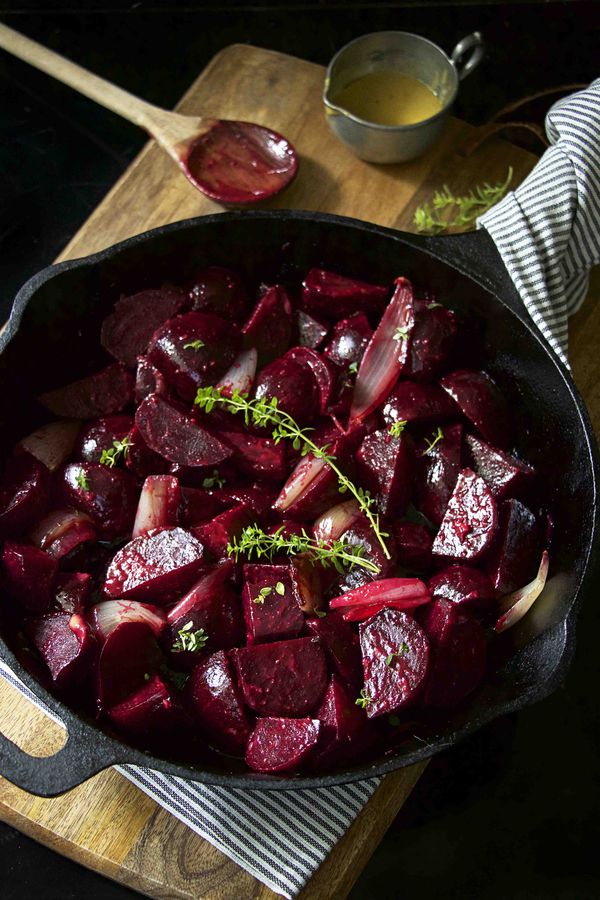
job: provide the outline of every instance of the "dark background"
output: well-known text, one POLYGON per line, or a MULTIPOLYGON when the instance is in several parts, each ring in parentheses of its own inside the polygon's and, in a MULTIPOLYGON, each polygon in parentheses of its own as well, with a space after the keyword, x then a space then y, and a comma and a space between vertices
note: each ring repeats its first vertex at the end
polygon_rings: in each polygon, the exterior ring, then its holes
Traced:
MULTIPOLYGON (((600 767, 597 753, 600 719, 596 700, 599 684, 597 633, 600 617, 592 594, 582 612, 577 656, 565 684, 554 696, 535 707, 492 724, 461 745, 433 761, 354 888, 350 900, 438 898, 506 900, 583 900, 600 897, 599 838, 600 767)), ((9 4, 0 0, 0 20, 150 101, 170 108, 218 49, 235 42, 245 42, 293 54, 325 65, 340 46, 364 32, 389 29, 416 31, 449 51, 460 38, 474 30, 482 31, 489 49, 480 70, 463 83, 455 113, 478 125, 509 102, 542 89, 577 82, 587 82, 600 75, 600 7, 597 2, 464 2, 362 3, 334 2, 186 4, 175 2, 39 2, 9 4)), ((33 272, 52 261, 144 144, 145 136, 132 126, 0 51, 0 319, 6 318, 16 290, 33 272)), ((0 896, 5 900, 38 897, 51 900, 118 900, 138 896, 46 850, 6 826, 0 826, 0 896)))

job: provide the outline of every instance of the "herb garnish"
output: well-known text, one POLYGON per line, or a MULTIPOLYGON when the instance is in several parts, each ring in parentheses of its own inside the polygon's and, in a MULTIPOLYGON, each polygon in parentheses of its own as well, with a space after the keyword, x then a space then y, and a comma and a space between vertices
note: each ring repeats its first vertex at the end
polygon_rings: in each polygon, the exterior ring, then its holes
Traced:
POLYGON ((318 610, 316 609, 315 608, 314 613, 318 618, 323 618, 327 616, 327 612, 322 610, 318 610))
POLYGON ((183 350, 188 349, 199 350, 205 347, 204 341, 197 339, 186 343, 183 346, 183 350))
POLYGON ((356 361, 351 363, 348 367, 348 373, 351 374, 356 374, 358 371, 358 361, 357 363, 356 361))
POLYGON ((278 581, 275 586, 275 589, 278 595, 283 596, 285 595, 285 587, 283 583, 284 582, 278 581))
POLYGON ((275 554, 283 552, 293 555, 305 553, 313 564, 318 562, 325 567, 332 565, 340 573, 344 573, 344 567, 352 569, 356 564, 375 574, 379 574, 379 567, 369 559, 364 558, 364 547, 360 545, 354 546, 338 539, 325 543, 312 538, 303 528, 302 534, 285 534, 283 525, 272 534, 265 533, 261 527, 255 524, 244 527, 238 539, 234 537, 232 542, 227 545, 228 556, 234 556, 236 561, 241 553, 251 559, 254 554, 258 558, 264 557, 271 560, 275 554))
POLYGON ((403 327, 399 327, 395 332, 392 339, 395 341, 408 340, 409 330, 408 326, 403 327))
POLYGON ((433 234, 438 234, 451 228, 466 228, 472 226, 477 218, 502 199, 513 177, 513 170, 510 166, 505 181, 492 185, 485 183, 477 186, 466 195, 462 196, 455 196, 445 184, 441 190, 434 193, 431 205, 427 203, 417 209, 414 216, 414 222, 418 231, 433 234))
POLYGON ((389 667, 393 664, 394 658, 403 656, 409 649, 408 645, 404 642, 402 642, 398 651, 390 653, 386 658, 385 663, 389 667))
POLYGON ((76 485, 81 489, 85 491, 89 491, 90 489, 89 481, 88 477, 86 473, 83 469, 79 469, 79 470, 75 478, 76 485))
POLYGON ((373 698, 367 695, 365 688, 362 688, 359 697, 355 701, 355 705, 362 707, 364 710, 366 707, 369 703, 373 702, 373 698))
POLYGON ((186 651, 195 652, 203 649, 208 640, 208 636, 203 628, 193 631, 193 621, 189 620, 178 632, 178 637, 172 645, 172 651, 177 653, 186 651))
POLYGON ((432 439, 425 439, 427 445, 427 449, 423 452, 422 456, 430 455, 433 450, 438 443, 444 438, 444 434, 440 426, 438 426, 436 432, 432 435, 432 439))
POLYGON ((268 586, 264 586, 266 587, 261 588, 258 595, 254 598, 253 603, 259 605, 264 605, 265 600, 267 596, 269 596, 272 592, 272 588, 268 586))
POLYGON ((205 477, 202 482, 202 487, 205 489, 210 489, 216 487, 221 488, 225 485, 226 481, 225 479, 220 477, 218 469, 214 469, 211 476, 205 477))
POLYGON ((388 430, 390 435, 394 437, 399 437, 402 433, 404 429, 407 424, 407 420, 399 420, 394 422, 390 425, 388 430))
POLYGON ((113 441, 113 447, 109 450, 104 449, 101 454, 100 463, 111 468, 115 466, 116 463, 121 455, 126 458, 132 445, 133 444, 127 436, 120 440, 113 441))
POLYGON ((302 429, 289 414, 278 408, 278 398, 274 397, 269 401, 262 399, 248 399, 248 394, 241 394, 236 389, 231 397, 226 397, 216 387, 199 387, 194 403, 209 414, 216 405, 221 405, 234 414, 242 413, 246 425, 252 424, 261 427, 275 426, 271 434, 276 445, 283 439, 291 439, 293 448, 301 451, 301 456, 311 455, 316 458, 323 459, 336 474, 340 493, 350 492, 356 499, 361 510, 368 520, 384 552, 386 559, 391 557, 384 540, 387 535, 380 530, 378 514, 371 510, 376 501, 369 492, 355 486, 352 482, 339 468, 334 456, 327 454, 327 447, 320 447, 311 440, 308 434, 311 429, 302 429))

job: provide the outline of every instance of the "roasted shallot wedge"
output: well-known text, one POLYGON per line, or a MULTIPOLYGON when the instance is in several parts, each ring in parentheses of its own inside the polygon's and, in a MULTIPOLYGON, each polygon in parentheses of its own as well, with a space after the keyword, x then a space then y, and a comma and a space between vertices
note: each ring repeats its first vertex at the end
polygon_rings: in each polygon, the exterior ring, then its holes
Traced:
POLYGON ((178 511, 181 498, 181 492, 178 479, 174 476, 164 475, 148 476, 144 482, 138 503, 132 534, 133 539, 155 528, 162 528, 177 525, 178 511))
POLYGON ((499 633, 504 631, 516 624, 524 617, 542 592, 545 586, 549 567, 549 556, 548 551, 544 550, 536 577, 527 585, 505 596, 500 602, 500 608, 502 612, 495 625, 495 631, 499 633))
POLYGON ((166 624, 166 617, 164 611, 156 606, 131 600, 121 599, 117 600, 106 600, 91 607, 88 617, 92 624, 96 635, 102 642, 120 625, 125 622, 140 622, 148 625, 156 638, 160 635, 166 624))
POLYGON ((231 366, 218 382, 216 386, 224 396, 232 397, 236 391, 240 394, 249 394, 252 387, 256 373, 258 356, 257 351, 253 346, 250 349, 242 351, 233 362, 231 366))
POLYGON ((60 468, 68 459, 74 447, 81 424, 78 420, 59 420, 43 426, 30 434, 20 442, 19 446, 25 450, 41 462, 52 472, 60 468))
POLYGON ((313 534, 316 540, 324 543, 332 541, 338 540, 344 532, 348 530, 362 515, 361 511, 356 500, 352 499, 338 504, 330 508, 319 516, 313 525, 313 534))
POLYGON ((329 608, 343 610, 381 604, 382 608, 392 606, 402 609, 421 605, 430 601, 430 593, 425 583, 415 578, 385 578, 359 587, 331 600, 329 608))

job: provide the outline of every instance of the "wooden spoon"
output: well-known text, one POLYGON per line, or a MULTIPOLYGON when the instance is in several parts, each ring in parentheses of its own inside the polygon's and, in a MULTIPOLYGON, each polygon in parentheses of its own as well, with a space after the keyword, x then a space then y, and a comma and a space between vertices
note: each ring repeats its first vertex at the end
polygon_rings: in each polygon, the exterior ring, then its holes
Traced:
POLYGON ((134 96, 0 23, 0 47, 144 129, 170 154, 193 185, 213 200, 227 206, 243 206, 265 200, 285 188, 297 174, 298 162, 294 148, 283 136, 259 125, 242 121, 192 117, 161 109, 134 96))

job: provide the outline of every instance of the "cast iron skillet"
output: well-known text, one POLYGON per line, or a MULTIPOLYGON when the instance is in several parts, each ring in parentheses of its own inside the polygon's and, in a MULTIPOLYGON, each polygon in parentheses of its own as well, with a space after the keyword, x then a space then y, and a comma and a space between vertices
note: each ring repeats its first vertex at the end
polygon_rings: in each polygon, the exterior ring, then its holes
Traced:
POLYGON ((29 757, 4 736, 0 736, 0 773, 18 786, 38 795, 52 796, 72 788, 100 770, 119 762, 137 764, 209 784, 272 790, 329 786, 382 775, 437 753, 494 718, 544 698, 558 686, 565 674, 574 650, 575 615, 598 564, 598 456, 588 414, 570 376, 531 323, 489 236, 484 232, 445 238, 427 238, 401 233, 345 218, 294 211, 229 212, 180 222, 142 234, 93 256, 48 267, 32 278, 18 293, 8 326, 0 342, 0 449, 5 456, 17 439, 45 421, 34 399, 37 394, 100 368, 107 361, 98 341, 100 323, 120 293, 131 293, 169 281, 180 284, 202 265, 219 264, 239 270, 250 284, 288 279, 314 265, 384 284, 402 273, 482 326, 484 354, 480 362, 498 381, 510 401, 521 453, 539 469, 555 519, 550 581, 531 614, 496 643, 493 671, 479 695, 435 730, 423 731, 383 758, 322 776, 263 776, 245 772, 223 756, 192 767, 153 757, 113 737, 54 698, 24 670, 5 641, 0 638, 0 655, 43 702, 62 719, 68 730, 68 742, 55 756, 43 759, 29 757))

